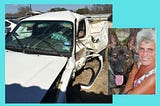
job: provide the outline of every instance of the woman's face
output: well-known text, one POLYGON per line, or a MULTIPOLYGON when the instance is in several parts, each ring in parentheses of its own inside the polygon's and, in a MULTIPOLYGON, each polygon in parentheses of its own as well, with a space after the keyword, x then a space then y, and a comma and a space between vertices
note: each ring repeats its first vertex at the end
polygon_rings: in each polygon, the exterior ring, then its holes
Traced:
POLYGON ((138 53, 140 62, 144 65, 148 65, 155 64, 155 43, 151 41, 147 40, 148 41, 142 41, 139 46, 138 53))

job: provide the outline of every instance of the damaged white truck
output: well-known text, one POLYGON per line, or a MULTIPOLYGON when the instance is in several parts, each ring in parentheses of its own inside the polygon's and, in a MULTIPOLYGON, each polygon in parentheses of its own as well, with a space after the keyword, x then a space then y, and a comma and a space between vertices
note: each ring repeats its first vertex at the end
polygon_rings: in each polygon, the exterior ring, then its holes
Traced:
POLYGON ((6 92, 5 90, 6 103, 49 103, 47 102, 56 103, 63 103, 67 102, 66 94, 68 85, 71 80, 76 77, 75 73, 83 67, 85 66, 87 59, 94 58, 98 58, 100 62, 100 67, 97 72, 92 78, 88 85, 82 85, 81 88, 89 89, 93 84, 101 70, 103 65, 103 61, 102 57, 100 53, 105 51, 106 46, 107 48, 108 36, 108 25, 107 21, 103 21, 91 24, 90 23, 87 17, 68 11, 62 11, 60 12, 56 12, 46 13, 39 15, 27 18, 21 21, 15 28, 11 33, 7 34, 6 38, 5 67, 5 80, 6 92))

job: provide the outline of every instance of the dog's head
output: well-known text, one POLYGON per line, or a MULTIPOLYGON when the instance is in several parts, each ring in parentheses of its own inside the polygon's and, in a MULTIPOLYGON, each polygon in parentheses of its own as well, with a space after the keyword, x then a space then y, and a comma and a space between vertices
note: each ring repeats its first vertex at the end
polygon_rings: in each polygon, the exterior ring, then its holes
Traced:
POLYGON ((119 41, 117 36, 115 32, 113 32, 110 28, 109 32, 109 36, 108 53, 109 67, 111 72, 112 70, 112 74, 114 74, 115 78, 115 82, 117 86, 121 86, 122 84, 126 83, 126 81, 128 77, 129 72, 130 72, 132 67, 134 63, 134 58, 135 46, 135 42, 136 38, 135 33, 130 32, 130 35, 127 40, 126 43, 122 44, 119 41))

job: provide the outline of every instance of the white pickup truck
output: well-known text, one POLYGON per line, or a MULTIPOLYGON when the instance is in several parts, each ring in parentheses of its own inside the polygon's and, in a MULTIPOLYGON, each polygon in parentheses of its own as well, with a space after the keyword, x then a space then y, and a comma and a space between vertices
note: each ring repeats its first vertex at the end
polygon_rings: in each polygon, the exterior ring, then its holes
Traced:
POLYGON ((51 12, 27 18, 21 21, 15 28, 11 33, 7 34, 6 39, 6 50, 5 54, 6 62, 5 60, 6 68, 5 74, 6 96, 6 103, 42 103, 51 102, 62 103, 67 102, 66 94, 68 84, 75 76, 76 71, 80 70, 85 64, 88 58, 98 58, 100 62, 100 67, 96 74, 88 85, 83 85, 80 87, 89 89, 94 83, 94 82, 101 70, 103 65, 102 57, 99 53, 104 51, 107 45, 108 39, 108 25, 107 21, 103 21, 92 24, 90 24, 87 17, 68 11, 62 11, 60 12, 51 12))

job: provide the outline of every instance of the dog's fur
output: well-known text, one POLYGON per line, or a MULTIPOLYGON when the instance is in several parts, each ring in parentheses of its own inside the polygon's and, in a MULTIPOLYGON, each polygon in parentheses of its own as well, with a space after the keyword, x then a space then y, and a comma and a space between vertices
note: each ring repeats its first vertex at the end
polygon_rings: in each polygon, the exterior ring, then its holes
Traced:
POLYGON ((122 44, 120 43, 116 34, 113 30, 114 29, 109 29, 109 34, 108 53, 108 86, 108 93, 109 95, 116 94, 120 94, 122 92, 125 85, 127 81, 128 77, 129 74, 131 70, 134 63, 135 43, 136 39, 136 35, 139 30, 135 29, 130 29, 130 35, 127 39, 127 42, 124 44, 122 44), (122 84, 123 85, 117 85, 115 82, 115 76, 117 75, 123 75, 124 80, 122 84))

